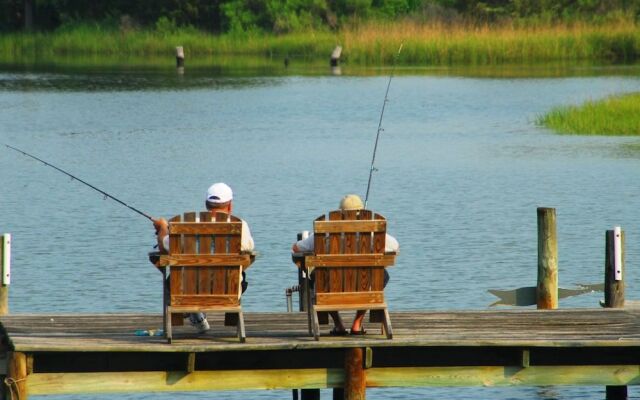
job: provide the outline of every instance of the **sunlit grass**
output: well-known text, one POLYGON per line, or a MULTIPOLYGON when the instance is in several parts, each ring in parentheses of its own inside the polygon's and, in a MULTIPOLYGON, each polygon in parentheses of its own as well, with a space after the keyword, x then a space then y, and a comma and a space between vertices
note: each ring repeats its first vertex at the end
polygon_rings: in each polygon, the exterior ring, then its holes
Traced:
POLYGON ((596 101, 588 101, 584 104, 558 107, 537 119, 537 123, 560 133, 594 135, 618 135, 623 136, 640 135, 640 93, 634 93, 611 97, 596 101))
POLYGON ((333 32, 328 30, 317 30, 279 35, 255 32, 251 33, 214 35, 188 28, 168 32, 135 29, 125 30, 86 25, 60 30, 50 34, 36 33, 7 34, 0 36, 0 52, 2 59, 30 56, 43 58, 59 55, 81 55, 94 54, 118 56, 174 55, 176 46, 183 46, 187 57, 226 55, 251 55, 265 57, 327 58, 336 45, 342 45, 345 62, 359 65, 392 63, 401 42, 404 46, 400 63, 416 65, 490 65, 560 61, 608 60, 615 61, 628 61, 640 58, 640 29, 633 18, 620 17, 614 21, 601 24, 584 23, 546 24, 502 24, 498 26, 465 24, 420 23, 413 21, 371 22, 333 32))

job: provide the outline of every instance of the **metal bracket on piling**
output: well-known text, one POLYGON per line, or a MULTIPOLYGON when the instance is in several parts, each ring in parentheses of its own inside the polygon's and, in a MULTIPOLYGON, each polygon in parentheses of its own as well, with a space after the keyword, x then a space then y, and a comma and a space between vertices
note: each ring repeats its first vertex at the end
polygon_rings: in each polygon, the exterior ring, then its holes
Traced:
POLYGON ((365 350, 365 357, 364 368, 367 369, 371 368, 372 366, 373 353, 371 347, 366 347, 365 350))

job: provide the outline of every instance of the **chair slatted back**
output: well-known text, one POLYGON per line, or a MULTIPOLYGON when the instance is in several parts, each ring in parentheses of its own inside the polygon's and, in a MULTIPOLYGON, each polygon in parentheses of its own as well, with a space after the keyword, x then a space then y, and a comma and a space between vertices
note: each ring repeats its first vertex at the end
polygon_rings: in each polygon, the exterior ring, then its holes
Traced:
POLYGON ((224 213, 217 213, 213 216, 209 211, 199 212, 198 220, 195 212, 189 212, 176 216, 169 221, 169 254, 167 258, 170 266, 170 305, 175 308, 182 306, 187 307, 236 306, 240 304, 240 287, 242 267, 251 264, 249 255, 241 254, 242 221, 237 217, 224 213))
POLYGON ((394 264, 395 255, 385 255, 386 221, 384 217, 369 210, 349 211, 330 211, 327 218, 324 214, 314 221, 314 255, 306 258, 306 266, 315 270, 316 305, 347 304, 367 304, 384 302, 383 290, 384 268, 394 264))

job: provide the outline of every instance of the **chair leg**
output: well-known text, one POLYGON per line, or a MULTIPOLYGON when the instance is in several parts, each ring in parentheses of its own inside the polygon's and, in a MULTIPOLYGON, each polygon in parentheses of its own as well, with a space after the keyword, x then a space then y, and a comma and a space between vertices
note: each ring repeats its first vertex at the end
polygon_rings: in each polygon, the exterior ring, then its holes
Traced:
POLYGON ((389 314, 387 309, 385 308, 384 310, 383 331, 386 335, 387 339, 392 339, 393 335, 391 323, 389 314))
POLYGON ((305 287, 306 305, 306 309, 308 316, 308 329, 309 335, 313 336, 313 325, 312 320, 313 322, 312 311, 313 308, 312 303, 312 297, 310 289, 309 278, 308 274, 307 276, 304 283, 305 287))
POLYGON ((320 340, 319 339, 320 333, 318 314, 314 307, 312 306, 311 310, 313 319, 312 324, 313 332, 313 336, 316 341, 320 340))
POLYGON ((166 337, 169 344, 173 343, 172 342, 172 320, 171 315, 168 309, 168 307, 165 307, 165 313, 166 317, 165 322, 165 337, 166 337))
POLYGON ((163 268, 162 271, 163 296, 163 327, 165 330, 165 338, 166 336, 166 324, 168 316, 167 315, 167 310, 166 308, 168 304, 168 300, 169 296, 168 292, 169 290, 168 286, 166 268, 163 268))
POLYGON ((238 317, 237 330, 240 342, 243 343, 246 341, 246 337, 244 321, 243 315, 242 311, 238 312, 238 317))

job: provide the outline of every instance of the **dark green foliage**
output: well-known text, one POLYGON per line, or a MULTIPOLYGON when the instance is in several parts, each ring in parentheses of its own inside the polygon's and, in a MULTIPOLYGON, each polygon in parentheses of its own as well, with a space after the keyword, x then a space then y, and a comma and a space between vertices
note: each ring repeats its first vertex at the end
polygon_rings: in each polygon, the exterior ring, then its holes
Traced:
MULTIPOLYGON (((243 32, 255 30, 279 33, 300 31, 310 27, 336 29, 343 23, 371 19, 395 19, 407 16, 427 20, 442 19, 447 20, 457 15, 468 21, 489 22, 506 20, 557 21, 583 20, 597 22, 617 14, 640 16, 640 0, 135 0, 32 0, 34 5, 34 25, 37 30, 48 30, 67 25, 82 24, 88 22, 125 29, 139 27, 168 27, 167 23, 180 27, 192 26, 198 29, 214 32, 243 32)), ((25 0, 0 0, 0 31, 14 31, 22 29, 25 23, 25 0)))

